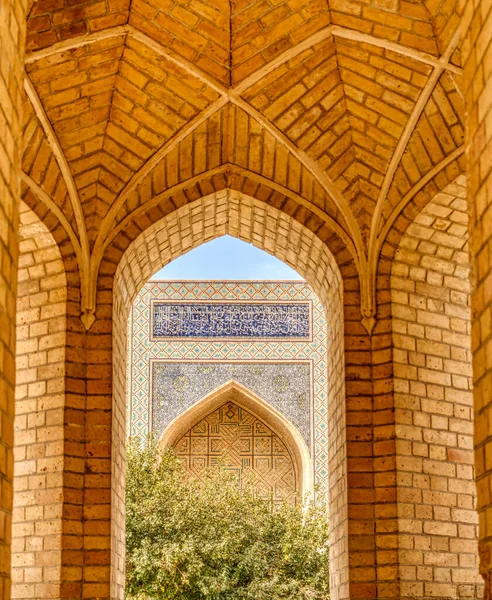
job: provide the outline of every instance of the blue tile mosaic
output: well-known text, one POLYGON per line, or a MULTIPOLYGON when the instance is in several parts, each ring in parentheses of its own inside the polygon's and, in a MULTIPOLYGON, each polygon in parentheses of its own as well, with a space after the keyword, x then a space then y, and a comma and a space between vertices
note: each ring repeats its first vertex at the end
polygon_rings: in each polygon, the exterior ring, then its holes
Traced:
MULTIPOLYGON (((284 366, 285 372, 274 366, 264 381, 258 375, 254 377, 238 367, 234 375, 245 386, 283 413, 302 433, 305 440, 309 429, 314 462, 315 480, 322 492, 327 490, 328 455, 327 424, 327 333, 323 307, 309 285, 303 282, 271 282, 163 281, 147 283, 139 293, 133 305, 129 326, 129 359, 127 367, 128 394, 127 399, 127 435, 144 437, 154 426, 160 431, 172 418, 172 410, 182 409, 189 400, 186 390, 173 389, 171 396, 165 395, 152 402, 152 365, 156 362, 179 363, 180 367, 192 363, 248 364, 252 367, 270 363, 284 366), (310 338, 228 337, 153 337, 152 321, 153 307, 157 303, 180 304, 237 304, 289 305, 310 304, 310 338), (311 365, 311 389, 305 400, 295 395, 304 380, 302 374, 296 384, 288 365, 297 362, 311 365), (168 406, 154 407, 161 402, 168 402, 168 406), (275 378, 278 390, 274 391, 273 382, 275 378), (309 414, 300 410, 309 406, 309 414), (275 367, 279 372, 273 377, 275 367)), ((201 373, 200 386, 204 381, 212 387, 214 377, 204 380, 205 373, 201 373)), ((184 379, 176 382, 178 388, 187 386, 184 379)), ((203 389, 200 399, 209 392, 203 389)), ((226 376, 216 376, 222 382, 226 376)), ((164 389, 169 389, 169 380, 164 389)))
POLYGON ((281 413, 297 427, 309 448, 311 444, 311 361, 294 363, 290 362, 264 362, 260 363, 222 362, 173 362, 154 360, 151 367, 152 379, 151 395, 152 413, 152 429, 159 437, 168 425, 185 410, 230 381, 236 381, 268 403, 281 413))
POLYGON ((157 301, 152 304, 152 336, 154 340, 174 338, 215 338, 226 339, 235 338, 246 339, 293 340, 310 339, 310 302, 275 303, 265 302, 183 302, 161 302, 157 301))

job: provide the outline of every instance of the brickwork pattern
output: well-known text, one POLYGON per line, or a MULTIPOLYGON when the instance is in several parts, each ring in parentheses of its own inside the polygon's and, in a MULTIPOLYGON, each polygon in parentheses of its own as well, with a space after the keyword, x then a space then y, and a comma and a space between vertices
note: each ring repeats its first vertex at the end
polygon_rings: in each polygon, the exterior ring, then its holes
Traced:
POLYGON ((30 209, 22 204, 20 219, 19 275, 17 307, 16 400, 15 435, 15 462, 13 532, 13 579, 12 598, 52 598, 60 595, 64 472, 64 442, 66 311, 67 289, 64 267, 59 248, 51 234, 30 209))
POLYGON ((231 20, 232 43, 231 52, 232 83, 238 83, 279 55, 315 33, 330 23, 330 18, 327 4, 316 0, 302 0, 298 2, 292 2, 286 1, 280 2, 256 0, 254 3, 243 0, 233 4, 231 20))
POLYGON ((477 522, 473 465, 473 412, 470 334, 471 324, 468 247, 468 221, 465 182, 462 177, 457 183, 447 186, 416 218, 402 238, 392 266, 392 322, 394 346, 394 399, 396 415, 398 500, 399 570, 402 597, 481 597, 482 591, 478 575, 477 522))
POLYGON ((73 211, 66 184, 56 160, 46 138, 39 120, 35 114, 31 104, 26 97, 23 106, 24 121, 23 126, 23 146, 22 167, 23 173, 27 175, 53 199, 69 220, 73 220, 73 211))
POLYGON ((5 0, 2 4, 2 17, 0 21, 0 54, 2 58, 0 69, 0 219, 1 226, 0 243, 0 320, 1 324, 0 343, 0 598, 8 600, 11 593, 10 571, 11 557, 12 496, 13 474, 13 434, 15 371, 15 316, 18 250, 17 240, 18 220, 18 207, 20 192, 20 158, 22 145, 21 134, 22 119, 23 45, 25 30, 25 2, 5 0))
POLYGON ((114 226, 165 191, 203 173, 232 164, 269 178, 312 203, 317 217, 328 222, 332 216, 356 245, 356 252, 365 252, 385 221, 403 193, 455 153, 462 152, 463 99, 458 89, 459 53, 455 51, 459 13, 455 2, 386 2, 383 8, 376 2, 302 0, 297 2, 226 3, 221 0, 156 3, 138 0, 128 13, 126 2, 98 3, 76 10, 69 4, 36 2, 28 21, 28 30, 35 38, 26 68, 49 124, 54 130, 75 181, 90 240, 98 259, 114 226), (110 23, 125 26, 103 31, 110 23), (81 43, 83 33, 90 33, 88 41, 81 43), (58 40, 60 49, 51 47, 58 40), (455 62, 447 64, 449 54, 455 62))
MULTIPOLYGON (((67 277, 67 328, 65 416, 65 492, 61 597, 91 598, 121 597, 123 561, 124 402, 112 406, 112 396, 124 398, 125 322, 133 296, 153 270, 197 244, 230 230, 288 262, 306 276, 325 305, 333 342, 328 359, 331 376, 329 415, 334 597, 371 598, 400 597, 402 582, 412 581, 414 555, 402 554, 400 530, 401 453, 399 395, 393 384, 393 369, 402 355, 393 356, 393 326, 391 322, 391 263, 409 226, 431 200, 464 171, 464 104, 467 108, 468 180, 476 289, 472 294, 478 496, 482 572, 491 573, 489 433, 490 369, 487 361, 489 326, 490 85, 490 1, 459 0, 306 0, 234 2, 190 0, 161 2, 113 0, 75 4, 70 0, 28 1, 26 70, 28 97, 24 102, 23 199, 48 228, 59 246, 67 277), (166 234, 157 245, 148 236, 164 218, 166 234), (457 31, 461 23, 465 38, 460 49, 457 31)), ((0 149, 2 230, 3 386, 0 481, 5 512, 0 513, 0 565, 8 565, 13 398, 15 277, 21 93, 21 70, 24 6, 8 2, 0 27, 3 62, 0 77, 0 149)), ((473 584, 452 582, 460 595, 474 592, 473 584)), ((9 596, 8 584, 2 584, 0 598, 9 596)))
POLYGON ((294 143, 311 157, 326 171, 348 200, 363 231, 367 235, 382 182, 390 160, 420 93, 431 71, 430 67, 408 59, 403 60, 396 53, 375 48, 354 41, 330 39, 313 47, 261 79, 245 92, 244 97, 278 127, 294 143))
POLYGON ((443 73, 436 85, 429 101, 418 121, 409 141, 407 150, 396 172, 388 193, 387 202, 383 211, 383 226, 391 211, 397 207, 400 200, 410 191, 413 186, 429 173, 446 158, 462 146, 464 139, 464 106, 457 87, 451 76, 447 73, 443 73))
POLYGON ((64 0, 44 0, 40 2, 28 1, 28 9, 26 44, 26 49, 30 50, 44 48, 58 42, 73 38, 77 36, 100 31, 108 27, 121 25, 127 22, 128 18, 129 0, 113 0, 109 3, 99 1, 92 3, 85 3, 80 6, 64 0))
POLYGON ((230 34, 231 7, 229 2, 222 0, 207 2, 196 0, 184 3, 174 0, 164 3, 160 3, 153 0, 138 0, 132 7, 129 23, 170 50, 190 61, 213 78, 226 85, 230 83, 230 49, 231 45, 230 34))
MULTIPOLYGON (((37 92, 73 174, 88 224, 89 233, 96 232, 101 218, 135 171, 141 167, 144 161, 190 119, 217 97, 216 93, 178 67, 137 41, 120 36, 83 47, 74 52, 57 54, 56 60, 51 57, 28 66, 29 76, 37 92)), ((30 155, 35 154, 36 145, 28 140, 30 155)))
POLYGON ((492 64, 492 7, 488 1, 475 0, 471 2, 462 2, 464 13, 462 26, 463 42, 464 86, 467 108, 467 168, 468 196, 474 200, 471 204, 471 254, 473 258, 474 289, 472 295, 472 309, 473 313, 472 336, 475 429, 475 463, 478 498, 480 570, 485 580, 485 598, 489 599, 492 594, 492 537, 490 525, 492 500, 491 491, 492 471, 489 456, 492 442, 490 420, 492 412, 491 385, 492 368, 490 363, 492 299, 490 283, 492 261, 490 251, 491 230, 490 220, 492 200, 492 64))

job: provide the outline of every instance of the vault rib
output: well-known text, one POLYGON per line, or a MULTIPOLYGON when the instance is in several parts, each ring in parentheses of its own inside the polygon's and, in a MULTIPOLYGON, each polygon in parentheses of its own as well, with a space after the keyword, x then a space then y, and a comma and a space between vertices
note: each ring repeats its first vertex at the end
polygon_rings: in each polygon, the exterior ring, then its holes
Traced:
POLYGON ((464 144, 457 148, 440 162, 436 165, 410 189, 393 210, 384 225, 377 239, 377 254, 380 254, 382 247, 391 228, 399 216, 417 193, 440 172, 466 152, 464 144))
POLYGON ((74 214, 77 227, 77 238, 80 243, 80 261, 79 266, 81 278, 81 303, 83 315, 83 321, 92 324, 94 317, 92 305, 90 299, 91 295, 89 271, 90 259, 90 250, 87 229, 82 207, 72 174, 64 153, 54 130, 49 120, 39 97, 27 73, 24 80, 24 87, 27 95, 40 122, 50 148, 58 164, 67 189, 74 214))
MULTIPOLYGON (((284 52, 236 86, 244 91, 245 87, 254 83, 260 78, 302 52, 332 36, 362 42, 393 51, 401 55, 414 59, 419 62, 433 66, 440 66, 458 75, 462 75, 462 69, 450 63, 427 53, 416 50, 388 40, 339 26, 335 25, 329 25, 284 52), (256 74, 260 74, 258 79, 256 74)), ((71 39, 56 43, 46 48, 27 53, 25 57, 25 63, 28 64, 66 50, 78 48, 104 39, 108 39, 122 35, 129 34, 135 37, 135 33, 142 36, 148 37, 144 34, 137 31, 134 26, 128 24, 93 33, 79 36, 71 39)))
POLYGON ((340 211, 347 225, 349 234, 350 234, 357 249, 356 260, 361 263, 360 266, 364 263, 363 240, 355 217, 347 204, 343 195, 334 184, 326 173, 320 168, 315 160, 310 158, 305 152, 301 150, 292 142, 268 119, 243 99, 231 94, 230 99, 232 103, 240 108, 248 114, 259 124, 266 130, 298 160, 302 164, 306 167, 311 174, 318 182, 329 196, 333 200, 340 211))
MULTIPOLYGON (((133 38, 148 46, 158 53, 207 85, 222 97, 206 109, 189 125, 184 127, 174 136, 144 164, 120 193, 104 218, 97 236, 90 262, 91 288, 95 292, 95 288, 105 240, 109 236, 111 226, 118 211, 126 200, 130 191, 135 189, 149 171, 171 151, 179 143, 188 137, 199 125, 229 102, 240 108, 252 117, 255 121, 272 134, 279 143, 304 166, 318 182, 339 209, 348 229, 346 235, 352 239, 355 250, 354 259, 360 272, 364 272, 366 260, 361 233, 356 220, 342 194, 335 186, 331 180, 313 159, 309 158, 307 154, 300 150, 273 124, 239 96, 241 89, 233 88, 229 89, 218 84, 186 60, 172 55, 160 44, 129 26, 128 33, 133 38)), ((322 219, 326 221, 327 214, 322 219)))
POLYGON ((124 204, 130 194, 160 161, 161 161, 185 139, 214 114, 227 104, 227 98, 221 97, 201 112, 193 119, 186 124, 156 152, 142 166, 133 176, 125 186, 112 204, 108 212, 103 220, 95 242, 94 251, 102 244, 109 232, 110 227, 119 211, 124 204))
POLYGON ((21 172, 21 179, 30 189, 35 195, 57 218, 69 237, 78 260, 80 259, 82 251, 77 235, 67 218, 57 204, 53 200, 49 194, 40 186, 25 172, 21 172))
POLYGON ((122 25, 93 33, 83 35, 56 43, 46 48, 26 53, 24 60, 24 64, 30 64, 37 61, 54 55, 61 52, 78 48, 95 43, 99 41, 121 36, 125 35, 128 33, 131 26, 127 25, 122 25))
POLYGON ((373 307, 376 311, 376 286, 377 266, 380 251, 378 230, 384 205, 392 182, 405 150, 434 89, 460 40, 460 31, 458 27, 439 63, 430 75, 414 107, 411 115, 399 140, 385 175, 378 197, 374 213, 371 220, 371 228, 368 251, 368 267, 363 274, 367 280, 366 287, 371 291, 373 307))
POLYGON ((365 259, 363 250, 362 239, 356 220, 345 201, 342 195, 329 178, 308 155, 298 149, 279 129, 241 98, 236 88, 228 89, 216 83, 186 60, 180 58, 172 57, 168 51, 145 35, 130 29, 129 34, 142 43, 147 45, 162 56, 172 61, 190 74, 209 86, 222 97, 202 112, 196 119, 191 122, 191 126, 185 126, 146 162, 119 194, 108 213, 103 220, 95 245, 95 250, 101 246, 101 241, 107 234, 116 214, 123 204, 130 193, 150 170, 204 121, 227 104, 228 101, 242 109, 266 129, 302 164, 306 167, 336 204, 346 222, 357 249, 357 260, 364 263, 365 259))
MULTIPOLYGON (((181 68, 216 92, 220 97, 179 131, 146 162, 133 176, 117 197, 104 219, 96 240, 92 257, 90 257, 88 243, 82 239, 83 254, 90 258, 88 287, 90 296, 95 294, 94 287, 97 280, 101 252, 115 216, 128 197, 153 167, 201 124, 229 102, 240 108, 266 130, 293 156, 307 169, 337 206, 345 222, 348 236, 353 240, 356 260, 361 282, 362 294, 362 313, 366 316, 374 316, 376 307, 372 265, 377 264, 378 257, 374 255, 376 247, 377 232, 384 202, 394 175, 416 124, 441 74, 447 70, 453 75, 460 75, 462 70, 449 62, 451 55, 458 42, 457 34, 443 56, 439 58, 386 40, 338 26, 330 25, 289 49, 234 87, 223 86, 187 60, 178 56, 131 25, 124 25, 94 34, 81 36, 72 40, 55 44, 49 48, 30 53, 26 57, 27 64, 63 51, 93 43, 100 40, 127 34, 181 68), (285 136, 275 125, 240 96, 243 92, 289 60, 331 36, 359 41, 392 51, 433 67, 433 71, 424 87, 390 162, 376 206, 372 222, 368 256, 365 250, 359 226, 343 195, 320 166, 285 136), (87 252, 83 249, 87 243, 87 252)), ((58 144, 61 159, 66 168, 62 173, 69 175, 73 186, 67 185, 72 203, 78 197, 68 165, 58 144)), ((78 225, 81 215, 80 210, 74 208, 78 225)), ((84 221, 81 238, 87 237, 84 221)), ((91 307, 95 304, 95 299, 88 302, 91 307)), ((51 127, 45 114, 45 123, 51 127)))
MULTIPOLYGON (((228 89, 217 84, 186 60, 178 58, 171 59, 191 75, 208 85, 223 97, 246 112, 261 125, 267 129, 289 152, 306 167, 336 204, 344 218, 358 250, 358 258, 363 261, 362 238, 356 220, 342 195, 329 178, 308 155, 298 149, 275 125, 240 97, 243 88, 239 86, 228 89)), ((146 36, 134 30, 129 34, 170 60, 171 55, 163 47, 146 36)), ((167 154, 163 152, 162 157, 167 154)))
POLYGON ((170 52, 161 44, 155 41, 147 35, 140 32, 133 27, 129 25, 129 36, 150 48, 170 62, 186 71, 218 93, 222 95, 227 93, 227 88, 217 83, 211 78, 187 60, 175 55, 174 53, 170 52))
POLYGON ((158 204, 163 200, 203 180, 218 174, 231 172, 240 174, 283 194, 292 199, 312 212, 331 227, 346 243, 356 261, 356 250, 353 242, 344 229, 331 217, 319 208, 298 194, 287 188, 261 175, 234 164, 225 163, 225 164, 195 176, 177 184, 161 193, 135 209, 129 214, 112 230, 104 241, 100 254, 99 262, 101 261, 105 250, 116 236, 125 229, 127 225, 141 214, 149 210, 158 204))
POLYGON ((424 52, 419 51, 399 44, 395 42, 346 28, 333 25, 333 36, 354 41, 358 41, 379 47, 413 59, 419 62, 435 67, 441 67, 461 76, 463 70, 449 62, 450 58, 445 54, 439 58, 424 52))

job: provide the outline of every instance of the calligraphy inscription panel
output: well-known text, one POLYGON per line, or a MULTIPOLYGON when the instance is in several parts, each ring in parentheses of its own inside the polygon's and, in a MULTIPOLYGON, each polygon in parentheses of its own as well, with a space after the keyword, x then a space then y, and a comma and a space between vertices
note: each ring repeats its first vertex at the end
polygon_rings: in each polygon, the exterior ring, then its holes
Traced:
POLYGON ((196 340, 205 339, 226 340, 230 339, 243 340, 260 339, 282 341, 311 341, 311 302, 301 302, 276 303, 270 302, 170 302, 154 301, 152 305, 152 316, 151 337, 153 341, 176 339, 189 339, 196 340))

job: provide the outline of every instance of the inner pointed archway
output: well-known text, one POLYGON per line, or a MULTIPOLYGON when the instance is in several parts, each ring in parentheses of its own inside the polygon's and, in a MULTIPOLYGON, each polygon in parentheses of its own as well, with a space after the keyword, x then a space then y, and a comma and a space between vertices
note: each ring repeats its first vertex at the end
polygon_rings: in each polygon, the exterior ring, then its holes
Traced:
POLYGON ((235 381, 231 381, 204 398, 173 421, 164 432, 161 438, 161 446, 174 447, 178 456, 184 460, 187 469, 192 477, 200 478, 206 469, 220 463, 228 470, 233 471, 243 486, 251 482, 258 491, 260 496, 271 497, 274 504, 283 500, 295 502, 297 497, 311 492, 313 488, 313 465, 309 450, 297 429, 282 415, 258 396, 235 381))
MULTIPOLYGON (((113 284, 113 393, 112 452, 119 458, 113 462, 112 477, 112 583, 115 597, 119 595, 124 586, 124 574, 118 566, 124 564, 124 463, 127 335, 128 315, 133 302, 151 276, 171 261, 213 239, 229 235, 250 243, 276 257, 296 270, 306 281, 321 304, 325 316, 327 336, 325 355, 329 367, 324 377, 327 388, 324 406, 324 435, 330 442, 323 456, 330 476, 327 481, 330 496, 331 534, 334 541, 330 549, 332 572, 332 598, 345 597, 348 565, 347 495, 345 397, 344 380, 345 363, 343 358, 344 338, 344 324, 343 309, 344 302, 358 304, 358 289, 352 263, 348 253, 339 252, 340 266, 321 238, 285 212, 245 194, 228 189, 193 201, 147 226, 127 247, 118 263, 113 284), (343 295, 341 267, 348 278, 354 276, 350 295, 343 295)), ((360 325, 360 311, 351 311, 348 318, 360 325)), ((312 488, 310 483, 302 486, 302 493, 312 488)), ((311 469, 298 469, 304 473, 312 473, 311 469)), ((261 417, 257 407, 252 411, 261 417)))

